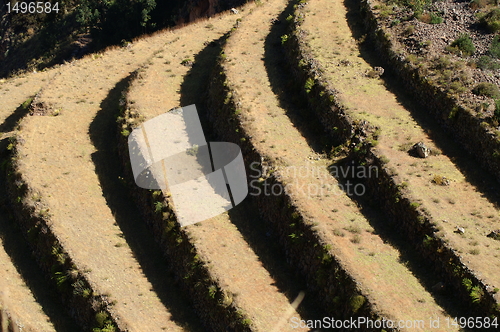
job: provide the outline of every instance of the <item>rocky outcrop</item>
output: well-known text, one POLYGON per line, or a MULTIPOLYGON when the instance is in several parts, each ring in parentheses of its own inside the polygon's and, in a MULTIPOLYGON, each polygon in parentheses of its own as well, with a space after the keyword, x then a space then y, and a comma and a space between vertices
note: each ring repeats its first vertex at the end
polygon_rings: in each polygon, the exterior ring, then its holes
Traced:
POLYGON ((423 142, 419 142, 414 145, 413 146, 409 152, 411 154, 420 158, 427 158, 430 154, 430 150, 423 142))

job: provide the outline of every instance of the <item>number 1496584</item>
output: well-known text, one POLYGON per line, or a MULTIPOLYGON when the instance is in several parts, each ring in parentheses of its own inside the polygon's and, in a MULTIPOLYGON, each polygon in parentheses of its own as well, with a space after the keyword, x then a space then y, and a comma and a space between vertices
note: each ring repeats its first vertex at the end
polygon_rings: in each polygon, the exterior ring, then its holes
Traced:
POLYGON ((12 5, 9 1, 6 5, 7 5, 7 12, 9 13, 34 14, 38 13, 39 14, 44 13, 48 14, 54 12, 59 13, 59 6, 58 2, 53 3, 49 2, 16 2, 12 5))

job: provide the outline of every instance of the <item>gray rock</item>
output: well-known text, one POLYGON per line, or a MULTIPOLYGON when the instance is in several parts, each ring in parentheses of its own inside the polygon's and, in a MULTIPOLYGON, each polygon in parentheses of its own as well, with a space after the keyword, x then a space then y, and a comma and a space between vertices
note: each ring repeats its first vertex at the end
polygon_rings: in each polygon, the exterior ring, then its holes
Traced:
POLYGON ((487 237, 492 238, 496 240, 500 240, 500 229, 496 230, 495 230, 491 232, 487 235, 487 237))
POLYGON ((430 150, 423 142, 419 142, 414 145, 413 146, 411 150, 412 151, 416 154, 415 155, 421 158, 427 158, 430 154, 430 150))

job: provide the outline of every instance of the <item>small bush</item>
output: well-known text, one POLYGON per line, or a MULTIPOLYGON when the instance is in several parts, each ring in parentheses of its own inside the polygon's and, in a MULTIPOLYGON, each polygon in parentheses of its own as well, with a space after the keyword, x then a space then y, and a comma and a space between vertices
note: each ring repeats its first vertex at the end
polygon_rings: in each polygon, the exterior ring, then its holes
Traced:
POLYGON ((415 26, 411 25, 407 27, 404 32, 406 35, 410 35, 414 33, 415 31, 415 26))
POLYGON ((476 65, 477 67, 484 70, 493 70, 500 69, 500 64, 491 57, 489 56, 482 56, 477 60, 476 65))
POLYGON ((305 85, 304 83, 304 88, 306 92, 306 93, 310 93, 311 90, 315 83, 313 79, 312 78, 308 78, 306 81, 305 85))
POLYGON ((461 55, 466 56, 470 56, 474 54, 476 50, 476 49, 471 38, 466 32, 465 34, 461 34, 458 38, 451 43, 451 45, 446 48, 446 50, 461 55))
POLYGON ((426 12, 427 13, 422 14, 419 18, 420 21, 429 24, 438 24, 443 23, 443 18, 438 15, 439 14, 426 12))
POLYGON ((361 236, 357 234, 356 234, 350 241, 355 244, 359 244, 361 241, 361 236))
POLYGON ((443 23, 443 18, 438 15, 439 14, 431 13, 430 15, 431 17, 430 24, 439 24, 443 23))
POLYGON ((447 69, 451 64, 451 62, 448 56, 440 56, 434 61, 436 69, 447 69))
POLYGON ((500 8, 495 8, 488 13, 483 17, 482 17, 480 21, 483 25, 487 29, 491 32, 494 33, 500 30, 500 8))
POLYGON ((352 297, 351 298, 349 302, 352 312, 355 313, 363 306, 366 301, 365 297, 361 295, 356 295, 352 297))
POLYGON ((105 325, 106 321, 108 318, 108 314, 105 312, 99 312, 95 315, 95 319, 97 323, 97 324, 99 327, 103 327, 105 325))
POLYGON ((485 82, 480 82, 472 91, 473 93, 477 95, 490 97, 496 99, 500 99, 500 90, 496 84, 485 82))
POLYGON ((500 36, 496 35, 498 36, 495 36, 491 43, 488 53, 493 57, 498 58, 500 58, 500 36))
POLYGON ((493 1, 487 0, 473 0, 469 2, 469 7, 474 10, 481 8, 483 8, 487 6, 492 3, 493 3, 493 1))

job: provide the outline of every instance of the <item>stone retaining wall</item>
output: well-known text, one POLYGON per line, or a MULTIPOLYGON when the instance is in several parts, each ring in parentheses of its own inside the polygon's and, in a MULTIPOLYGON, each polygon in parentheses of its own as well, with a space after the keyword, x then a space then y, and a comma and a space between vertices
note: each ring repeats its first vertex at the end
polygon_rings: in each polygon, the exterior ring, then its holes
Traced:
MULTIPOLYGON (((483 315, 499 315, 499 309, 494 298, 494 293, 484 284, 480 278, 463 263, 459 254, 436 235, 436 224, 424 209, 420 208, 411 195, 400 186, 401 180, 397 178, 392 170, 386 167, 382 155, 378 154, 367 138, 374 133, 360 128, 360 122, 353 122, 349 115, 345 115, 341 100, 330 98, 330 105, 324 104, 315 108, 315 113, 319 114, 340 111, 341 122, 337 126, 348 127, 352 128, 353 137, 344 137, 344 145, 349 144, 349 139, 358 141, 363 143, 349 150, 349 156, 343 161, 349 163, 353 162, 358 167, 375 167, 379 170, 378 177, 364 179, 363 183, 367 189, 366 195, 393 221, 394 229, 403 234, 412 244, 419 254, 431 263, 436 274, 442 278, 443 282, 457 293, 464 303, 468 304, 472 312, 483 315), (464 286, 463 282, 466 278, 471 280, 473 287, 478 287, 483 294, 477 301, 472 298, 471 289, 464 286), (351 121, 346 126, 345 121, 351 121)), ((303 5, 298 5, 295 11, 290 32, 291 47, 285 47, 289 61, 292 66, 297 64, 297 59, 308 59, 309 63, 314 63, 314 66, 301 66, 300 70, 292 71, 299 84, 305 84, 308 78, 322 76, 317 74, 322 72, 321 65, 315 61, 312 53, 304 40, 304 34, 300 26, 305 14, 303 5)), ((465 110, 457 110, 455 116, 458 121, 473 121, 473 119, 465 117, 465 110)), ((324 80, 316 80, 315 84, 325 86, 319 87, 317 91, 334 89, 324 80)), ((314 106, 318 96, 311 93, 306 94, 314 106)), ((322 121, 326 132, 331 127, 330 123, 322 121)), ((345 178, 353 182, 361 180, 345 178)), ((380 29, 375 35, 380 38, 380 29)), ((364 127, 371 128, 365 122, 364 127)), ((376 20, 372 14, 371 19, 376 20)))
MULTIPOLYGON (((382 318, 374 309, 369 300, 367 295, 362 292, 358 286, 358 282, 348 273, 343 265, 334 255, 330 245, 323 239, 321 226, 314 226, 313 222, 295 205, 291 197, 283 193, 279 195, 263 195, 255 196, 256 203, 263 218, 268 221, 279 240, 285 251, 288 262, 306 277, 308 290, 311 296, 316 297, 324 307, 325 311, 338 319, 362 316, 375 320, 382 318)), ((274 167, 266 161, 266 156, 260 155, 253 145, 250 135, 241 125, 239 111, 241 106, 237 92, 228 81, 225 72, 222 56, 214 69, 210 83, 208 103, 208 118, 215 134, 222 140, 238 144, 241 148, 248 174, 252 165, 252 171, 258 169, 264 174, 263 167, 274 167)), ((268 186, 278 185, 285 186, 274 172, 269 172, 266 181, 268 186)), ((364 328, 358 331, 372 331, 364 328)))

